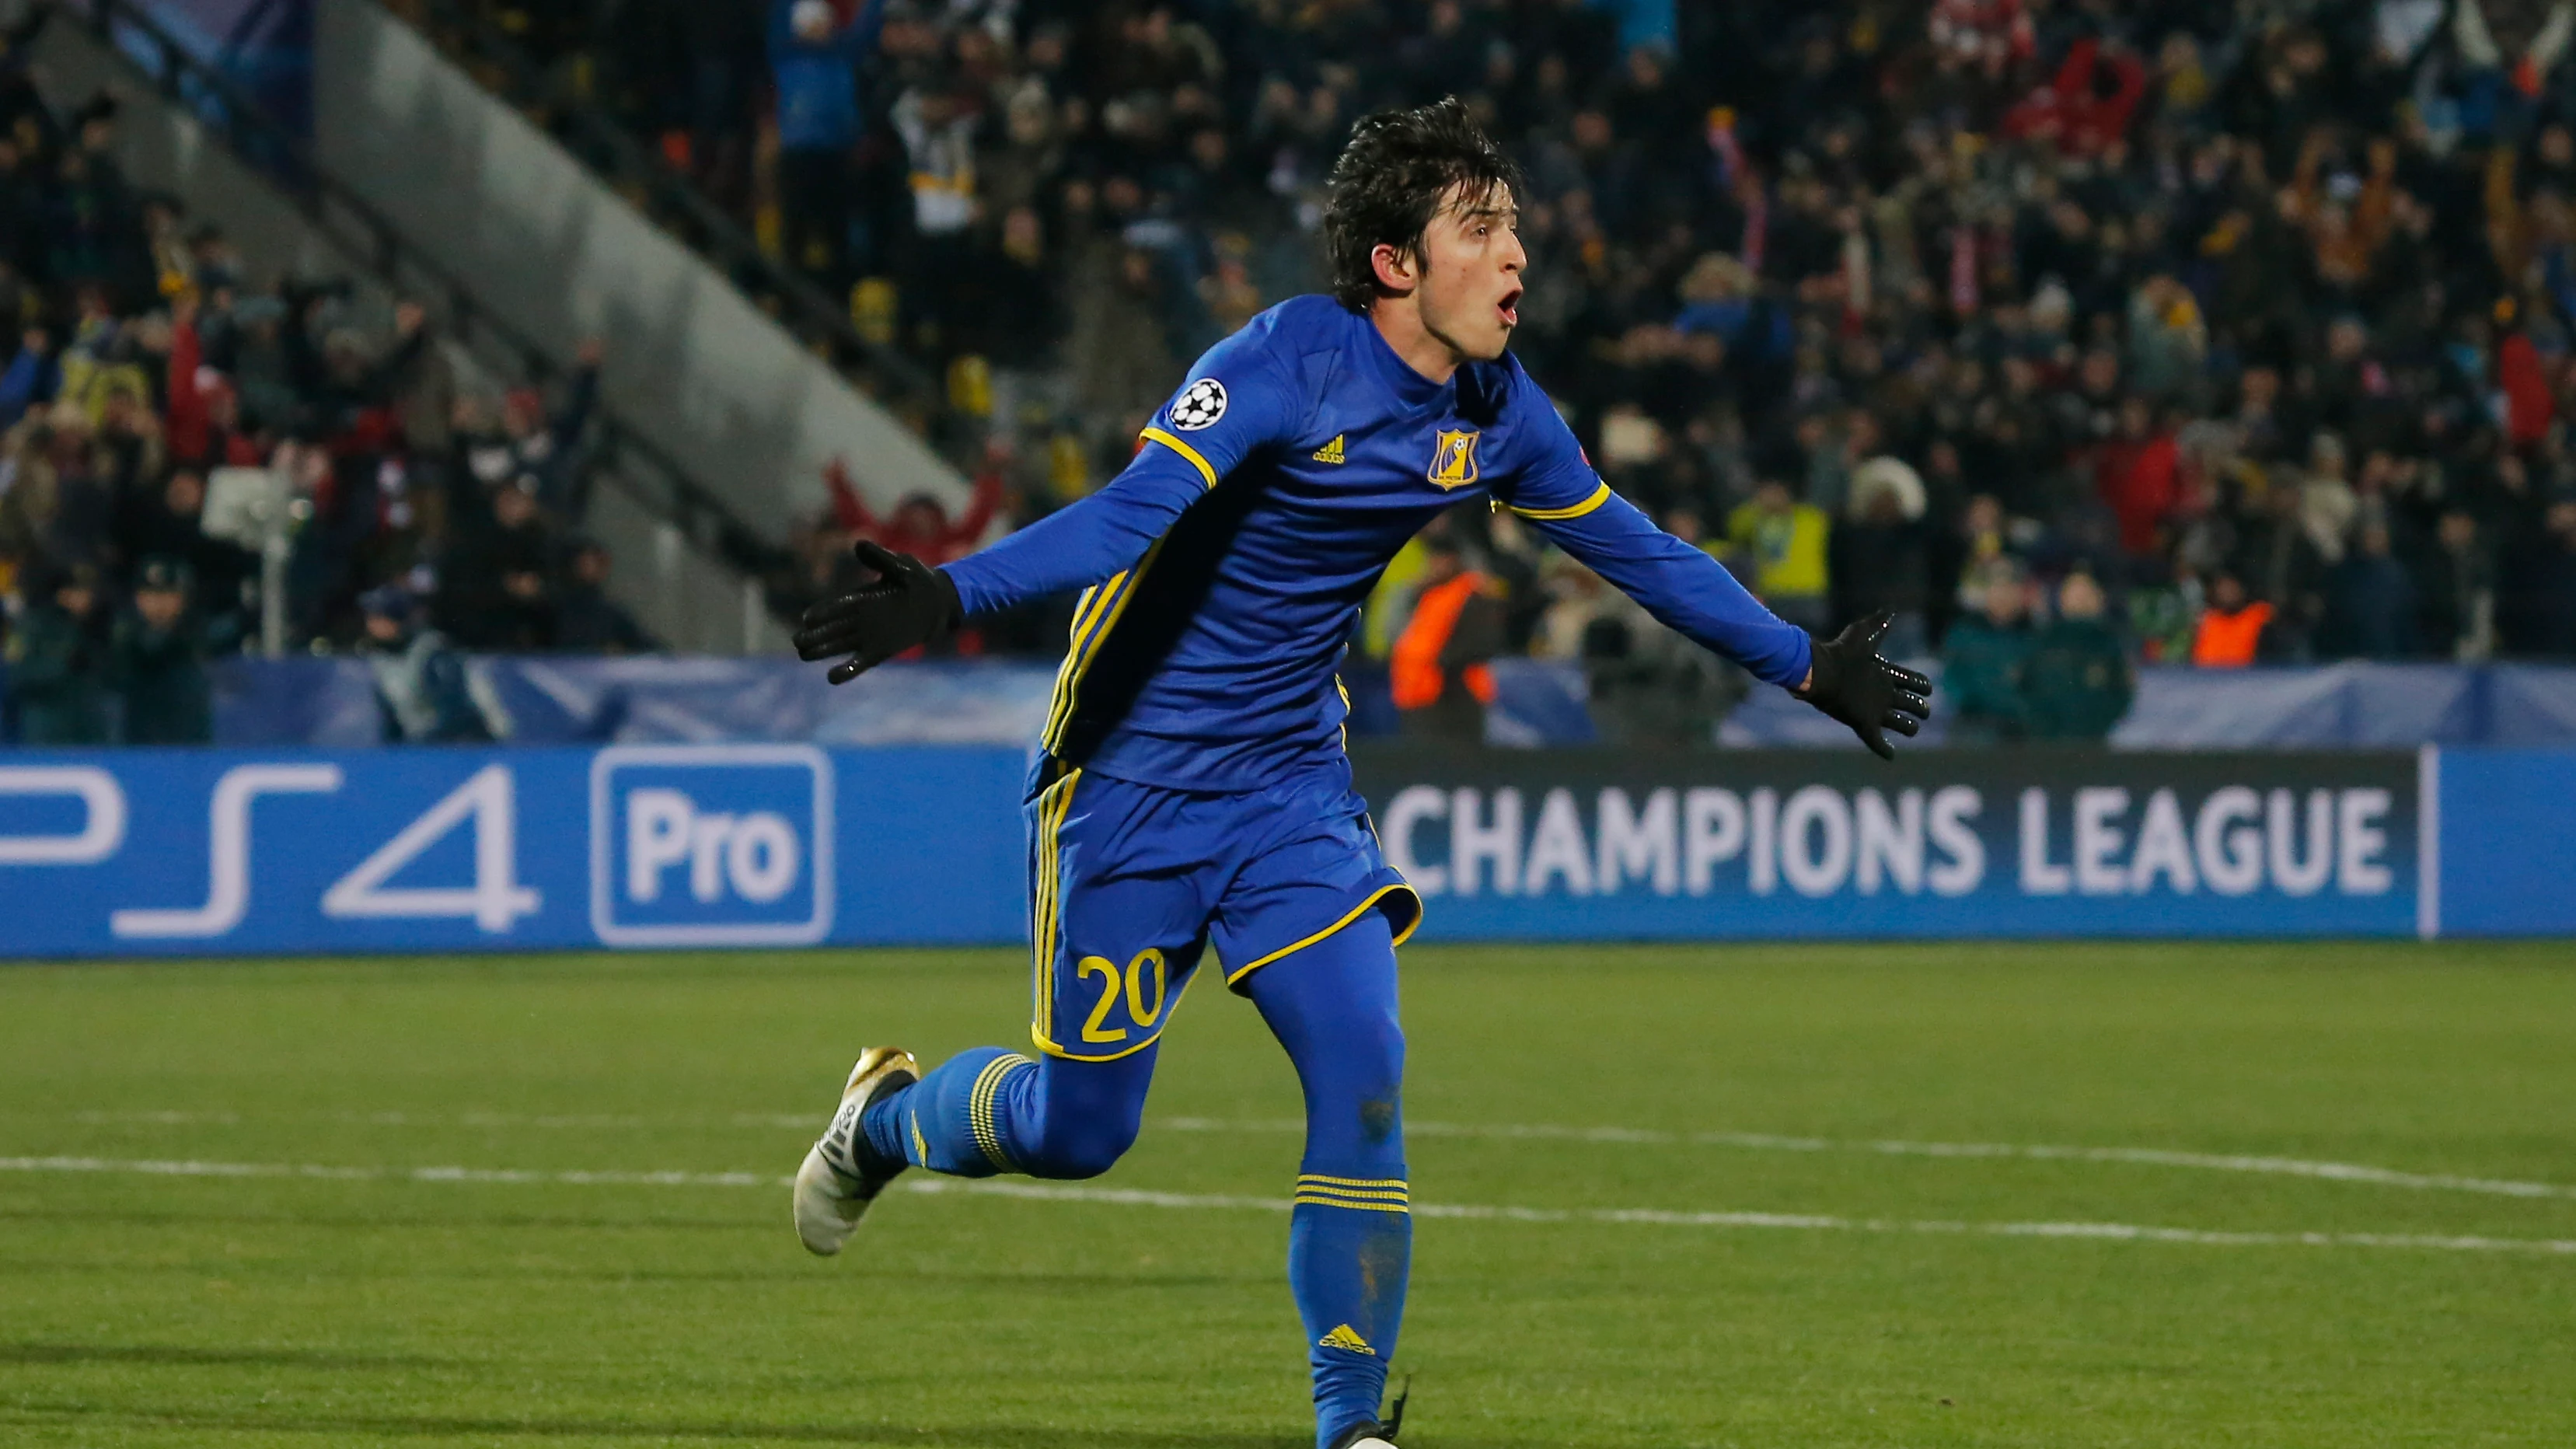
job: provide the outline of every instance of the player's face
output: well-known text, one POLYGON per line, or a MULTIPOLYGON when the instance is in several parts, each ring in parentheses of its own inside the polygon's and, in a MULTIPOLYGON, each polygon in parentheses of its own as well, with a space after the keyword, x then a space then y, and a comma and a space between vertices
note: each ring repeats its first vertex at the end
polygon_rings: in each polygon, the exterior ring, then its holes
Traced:
POLYGON ((1517 209, 1510 191, 1499 187, 1478 196, 1454 191, 1425 231, 1423 273, 1418 295, 1423 326, 1462 360, 1490 361, 1504 354, 1516 323, 1527 256, 1517 236, 1517 209))

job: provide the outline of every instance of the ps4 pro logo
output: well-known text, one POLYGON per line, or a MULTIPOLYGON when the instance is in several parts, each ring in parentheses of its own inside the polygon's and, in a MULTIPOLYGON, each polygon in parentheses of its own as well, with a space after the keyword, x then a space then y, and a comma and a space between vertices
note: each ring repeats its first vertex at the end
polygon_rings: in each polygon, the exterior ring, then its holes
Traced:
POLYGON ((828 755, 810 746, 617 747, 601 751, 590 772, 592 923, 602 943, 621 946, 797 945, 818 943, 830 933, 835 903, 832 841, 833 771, 828 755))

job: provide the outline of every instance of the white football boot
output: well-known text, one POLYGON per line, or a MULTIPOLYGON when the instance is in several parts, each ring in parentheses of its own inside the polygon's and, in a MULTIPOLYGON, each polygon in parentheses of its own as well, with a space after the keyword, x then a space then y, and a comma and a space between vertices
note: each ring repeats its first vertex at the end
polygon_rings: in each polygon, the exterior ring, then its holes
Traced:
POLYGON ((860 1120, 864 1108, 880 1094, 920 1079, 919 1065, 913 1055, 898 1048, 874 1047, 865 1049, 850 1073, 838 1109, 826 1131, 807 1152, 794 1181, 793 1212, 797 1233, 807 1250, 823 1257, 837 1254, 893 1174, 867 1174, 859 1163, 860 1120))

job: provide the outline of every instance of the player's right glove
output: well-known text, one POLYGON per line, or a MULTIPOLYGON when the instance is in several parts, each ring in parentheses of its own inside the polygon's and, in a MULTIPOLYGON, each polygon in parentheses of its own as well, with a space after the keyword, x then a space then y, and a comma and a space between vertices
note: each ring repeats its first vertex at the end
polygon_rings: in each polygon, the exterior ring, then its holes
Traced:
POLYGON ((1851 625, 1831 641, 1811 638, 1811 675, 1806 687, 1795 694, 1852 729, 1869 748, 1883 759, 1894 760, 1894 751, 1883 732, 1889 730, 1912 738, 1929 714, 1930 681, 1926 676, 1893 663, 1878 654, 1878 644, 1890 626, 1892 615, 1883 611, 1851 625))
POLYGON ((804 613, 794 640, 800 659, 809 662, 846 655, 826 676, 831 684, 839 685, 912 648, 945 640, 963 623, 963 609, 957 589, 945 572, 863 539, 853 546, 854 557, 878 575, 876 580, 852 592, 813 606, 804 613))

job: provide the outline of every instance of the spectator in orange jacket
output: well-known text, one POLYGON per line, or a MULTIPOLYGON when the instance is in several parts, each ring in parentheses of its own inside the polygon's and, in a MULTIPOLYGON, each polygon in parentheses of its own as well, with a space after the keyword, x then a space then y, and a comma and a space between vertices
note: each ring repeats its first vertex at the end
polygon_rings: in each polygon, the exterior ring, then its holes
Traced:
POLYGON ((2221 571, 2210 582, 2208 600, 2196 628, 2191 654, 2193 665, 2204 668, 2242 668, 2271 657, 2266 648, 2266 633, 2275 612, 2269 603, 2250 599, 2241 580, 2230 572, 2221 571))
POLYGON ((1489 578, 1471 567, 1456 541, 1426 536, 1422 579, 1411 617, 1392 648, 1390 666, 1392 694, 1408 736, 1461 742, 1482 742, 1485 711, 1497 695, 1489 663, 1504 645, 1504 615, 1489 578))

